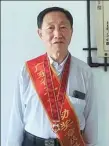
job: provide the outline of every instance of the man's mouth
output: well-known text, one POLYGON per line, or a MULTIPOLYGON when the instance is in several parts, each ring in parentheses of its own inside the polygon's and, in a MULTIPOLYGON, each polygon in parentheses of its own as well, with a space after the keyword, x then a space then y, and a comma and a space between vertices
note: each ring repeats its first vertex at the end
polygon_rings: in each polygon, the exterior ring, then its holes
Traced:
POLYGON ((56 41, 58 42, 54 42, 54 44, 63 44, 63 42, 61 41, 56 41))

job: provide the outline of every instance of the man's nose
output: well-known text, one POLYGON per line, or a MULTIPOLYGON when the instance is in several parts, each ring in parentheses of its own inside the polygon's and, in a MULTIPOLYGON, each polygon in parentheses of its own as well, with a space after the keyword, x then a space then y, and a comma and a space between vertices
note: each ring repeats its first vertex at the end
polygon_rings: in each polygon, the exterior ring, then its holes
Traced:
POLYGON ((57 27, 54 31, 54 37, 58 38, 62 38, 62 33, 60 29, 58 28, 57 27))

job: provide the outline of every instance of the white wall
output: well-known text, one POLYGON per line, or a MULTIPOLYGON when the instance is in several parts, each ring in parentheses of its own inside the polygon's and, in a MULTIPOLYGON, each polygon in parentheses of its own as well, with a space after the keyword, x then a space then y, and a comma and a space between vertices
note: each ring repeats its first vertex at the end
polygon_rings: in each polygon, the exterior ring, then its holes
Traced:
MULTIPOLYGON (((2 74, 1 81, 1 92, 2 90, 1 99, 1 137, 1 146, 5 146, 6 140, 9 121, 10 114, 12 103, 14 87, 15 86, 17 74, 19 73, 20 69, 25 61, 33 57, 35 57, 45 52, 44 46, 39 38, 37 34, 37 29, 36 22, 37 14, 43 9, 50 6, 60 6, 65 8, 69 10, 72 14, 74 18, 74 32, 72 40, 70 47, 70 52, 75 56, 86 62, 87 53, 82 50, 85 47, 87 47, 87 20, 86 5, 86 1, 49 1, 39 1, 41 2, 35 1, 2 1, 1 14, 1 40, 2 58, 1 71, 2 69, 1 76, 2 74)), ((103 72, 103 68, 95 68, 93 70, 95 78, 96 95, 98 99, 99 121, 99 142, 98 146, 109 146, 109 118, 108 113, 109 109, 108 105, 109 101, 109 68, 107 72, 103 72)), ((95 48, 95 35, 93 29, 92 30, 92 44, 95 48)), ((92 28, 95 27, 93 25, 92 23, 92 28)))

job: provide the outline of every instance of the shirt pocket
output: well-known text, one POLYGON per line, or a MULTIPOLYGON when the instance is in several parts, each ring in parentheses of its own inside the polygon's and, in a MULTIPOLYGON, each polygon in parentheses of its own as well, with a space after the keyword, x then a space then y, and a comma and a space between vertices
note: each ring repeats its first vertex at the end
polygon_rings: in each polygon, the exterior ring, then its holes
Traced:
POLYGON ((86 103, 85 98, 84 100, 82 99, 77 98, 73 96, 68 96, 72 106, 73 106, 74 109, 78 117, 79 115, 79 117, 83 116, 83 114, 86 103))

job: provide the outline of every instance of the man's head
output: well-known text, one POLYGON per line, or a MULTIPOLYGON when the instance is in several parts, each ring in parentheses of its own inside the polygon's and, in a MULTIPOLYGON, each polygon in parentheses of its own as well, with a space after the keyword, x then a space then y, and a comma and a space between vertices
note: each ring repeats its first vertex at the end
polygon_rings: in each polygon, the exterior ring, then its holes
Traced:
POLYGON ((50 7, 52 8, 48 8, 39 13, 38 18, 37 16, 38 33, 40 37, 43 41, 45 44, 47 49, 47 53, 52 57, 55 59, 59 58, 60 57, 65 57, 68 51, 68 46, 70 42, 72 34, 73 28, 73 19, 71 14, 66 10, 62 8, 56 7, 50 7))

